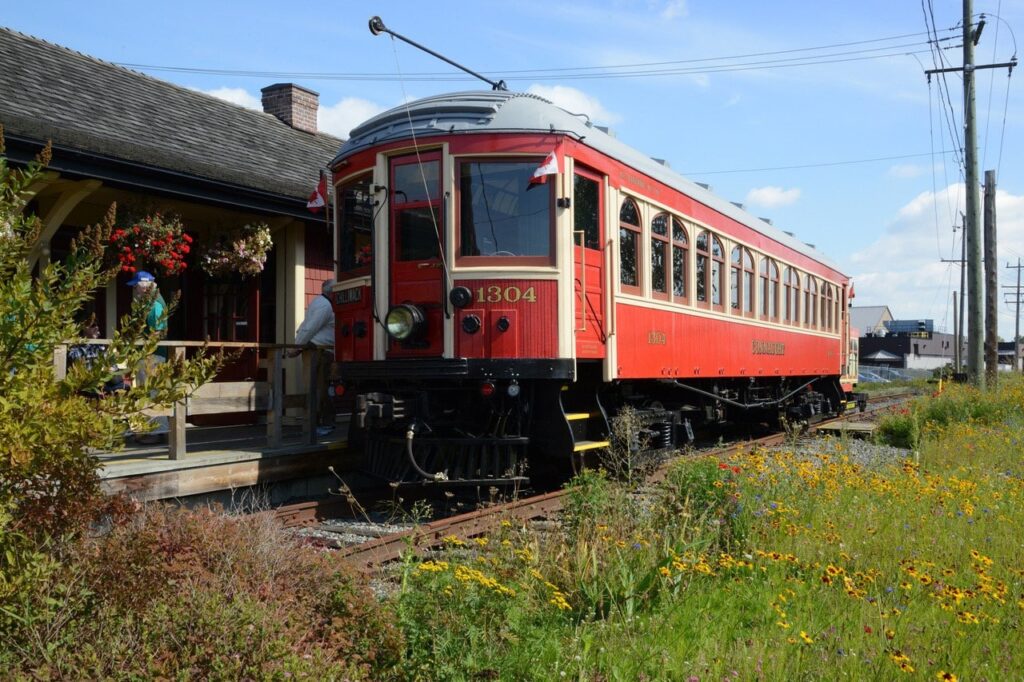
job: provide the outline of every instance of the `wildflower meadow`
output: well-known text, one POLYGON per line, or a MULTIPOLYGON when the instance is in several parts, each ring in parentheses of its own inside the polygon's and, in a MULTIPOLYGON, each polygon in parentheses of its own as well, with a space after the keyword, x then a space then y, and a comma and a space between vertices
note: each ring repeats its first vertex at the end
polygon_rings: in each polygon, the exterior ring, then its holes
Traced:
POLYGON ((987 394, 959 386, 919 400, 887 421, 913 421, 918 435, 912 448, 880 460, 855 457, 846 441, 769 450, 740 450, 725 460, 681 458, 658 486, 639 492, 592 471, 575 480, 561 530, 536 533, 507 521, 499 534, 469 542, 451 538, 441 557, 407 560, 395 609, 408 646, 398 676, 411 679, 745 680, 846 679, 989 680, 1024 679, 1024 563, 1021 559, 1024 485, 1024 381, 1012 376, 987 394))

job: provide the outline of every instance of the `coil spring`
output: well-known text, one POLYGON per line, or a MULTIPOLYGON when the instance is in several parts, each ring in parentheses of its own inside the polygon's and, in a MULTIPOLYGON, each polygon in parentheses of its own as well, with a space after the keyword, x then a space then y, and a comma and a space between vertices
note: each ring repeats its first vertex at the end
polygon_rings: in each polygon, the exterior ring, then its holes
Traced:
POLYGON ((671 422, 658 422, 651 424, 652 436, 652 448, 668 448, 672 447, 673 443, 672 433, 673 429, 671 422))

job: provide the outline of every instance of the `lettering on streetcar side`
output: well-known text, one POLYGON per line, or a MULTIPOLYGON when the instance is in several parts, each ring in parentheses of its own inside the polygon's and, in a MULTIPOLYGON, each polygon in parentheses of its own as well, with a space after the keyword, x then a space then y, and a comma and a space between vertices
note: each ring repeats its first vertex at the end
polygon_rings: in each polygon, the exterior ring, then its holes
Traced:
POLYGON ((648 345, 667 345, 667 335, 665 332, 657 330, 651 330, 648 334, 648 345))
POLYGON ((785 355, 785 344, 781 342, 775 342, 759 340, 752 340, 752 353, 755 355, 785 355))

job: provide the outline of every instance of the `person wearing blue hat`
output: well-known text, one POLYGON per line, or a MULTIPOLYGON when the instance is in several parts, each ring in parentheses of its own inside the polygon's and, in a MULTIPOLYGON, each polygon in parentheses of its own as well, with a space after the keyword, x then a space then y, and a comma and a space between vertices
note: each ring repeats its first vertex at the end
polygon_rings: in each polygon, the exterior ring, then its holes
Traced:
MULTIPOLYGON (((133 300, 138 301, 142 299, 149 301, 149 306, 145 321, 148 331, 159 333, 161 337, 166 333, 167 325, 166 314, 167 306, 158 288, 155 276, 147 271, 139 270, 127 283, 133 290, 133 300)), ((169 419, 165 416, 151 418, 153 429, 148 433, 136 436, 137 442, 149 444, 162 442, 169 432, 169 419)), ((153 371, 155 365, 165 362, 167 358, 167 348, 158 348, 155 353, 144 360, 137 373, 139 384, 145 385, 147 374, 153 371)))

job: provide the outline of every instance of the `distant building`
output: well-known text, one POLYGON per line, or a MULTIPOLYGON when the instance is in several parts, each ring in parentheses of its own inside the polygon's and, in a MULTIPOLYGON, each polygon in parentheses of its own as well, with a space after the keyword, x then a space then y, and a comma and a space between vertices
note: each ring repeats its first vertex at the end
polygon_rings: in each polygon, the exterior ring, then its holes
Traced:
POLYGON ((894 317, 887 306, 852 306, 850 310, 850 325, 859 331, 861 337, 870 336, 885 336, 888 332, 885 323, 894 321, 894 317))
POLYGON ((1020 369, 1024 364, 1020 361, 1024 360, 1024 343, 1022 343, 1018 351, 1017 344, 1012 341, 1007 342, 998 342, 998 362, 1002 369, 1011 369, 1014 365, 1014 353, 1018 354, 1016 366, 1020 369))
POLYGON ((942 367, 953 363, 956 340, 954 335, 941 332, 913 332, 907 333, 890 334, 886 336, 862 336, 859 341, 859 360, 862 365, 881 365, 897 368, 920 369, 933 369, 942 367))

